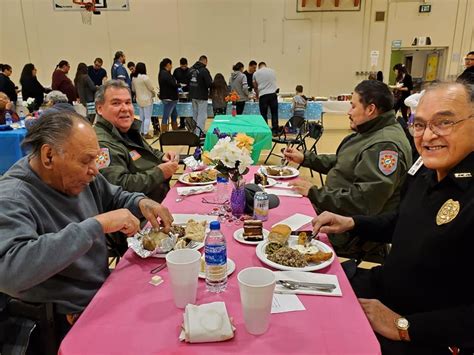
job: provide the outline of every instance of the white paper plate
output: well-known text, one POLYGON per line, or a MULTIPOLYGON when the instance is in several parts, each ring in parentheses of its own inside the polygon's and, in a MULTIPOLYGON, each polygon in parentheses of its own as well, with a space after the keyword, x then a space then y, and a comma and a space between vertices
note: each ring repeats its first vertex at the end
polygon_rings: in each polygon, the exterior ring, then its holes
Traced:
MULTIPOLYGON (((262 242, 263 241, 249 241, 244 239, 243 234, 244 230, 243 228, 239 228, 241 229, 237 229, 234 233, 233 236, 235 240, 243 244, 254 245, 256 245, 262 242)), ((269 232, 268 230, 264 229, 263 228, 263 233, 264 241, 268 238, 269 232)))
MULTIPOLYGON (((204 243, 202 242, 198 242, 192 249, 198 250, 204 247, 204 243)), ((159 258, 166 258, 167 253, 158 253, 160 254, 155 254, 150 257, 159 258)))
MULTIPOLYGON (((266 187, 271 187, 277 184, 277 181, 275 179, 271 178, 268 177, 267 180, 267 184, 262 186, 266 187)), ((254 182, 255 184, 254 179, 253 179, 249 182, 253 184, 254 182)))
MULTIPOLYGON (((232 259, 228 258, 227 261, 227 276, 231 275, 235 270, 236 268, 235 262, 232 259)), ((206 276, 205 273, 200 271, 199 274, 199 278, 205 279, 206 276)))
MULTIPOLYGON (((333 253, 332 257, 328 260, 318 264, 314 263, 309 263, 308 266, 299 268, 282 265, 274 262, 268 259, 265 250, 268 241, 265 240, 259 243, 256 248, 256 255, 261 261, 267 265, 279 270, 288 271, 313 271, 322 269, 330 265, 334 261, 335 257, 335 252, 327 245, 319 241, 313 239, 310 244, 317 246, 320 251, 327 252, 331 252, 333 253)), ((290 236, 289 241, 288 239, 289 246, 295 245, 297 244, 298 236, 290 236)))
POLYGON ((191 182, 187 181, 187 177, 192 173, 184 173, 178 177, 178 181, 184 184, 189 185, 199 186, 213 184, 217 182, 216 180, 205 182, 191 182))
POLYGON ((285 169, 288 169, 292 171, 292 174, 284 176, 274 175, 268 175, 266 167, 261 166, 260 171, 269 177, 276 179, 285 179, 297 177, 299 174, 299 170, 295 168, 289 166, 285 166, 285 169))

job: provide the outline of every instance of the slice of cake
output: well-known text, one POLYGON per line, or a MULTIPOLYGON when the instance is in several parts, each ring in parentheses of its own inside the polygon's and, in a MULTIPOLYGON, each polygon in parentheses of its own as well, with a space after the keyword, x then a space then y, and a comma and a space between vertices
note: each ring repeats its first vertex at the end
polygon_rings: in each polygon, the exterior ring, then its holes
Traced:
POLYGON ((245 220, 244 223, 244 229, 243 236, 244 240, 249 241, 262 241, 263 239, 263 222, 259 220, 245 220))
POLYGON ((268 181, 266 176, 265 175, 260 173, 256 173, 255 175, 254 173, 254 183, 258 185, 259 184, 265 186, 266 186, 268 185, 268 181))

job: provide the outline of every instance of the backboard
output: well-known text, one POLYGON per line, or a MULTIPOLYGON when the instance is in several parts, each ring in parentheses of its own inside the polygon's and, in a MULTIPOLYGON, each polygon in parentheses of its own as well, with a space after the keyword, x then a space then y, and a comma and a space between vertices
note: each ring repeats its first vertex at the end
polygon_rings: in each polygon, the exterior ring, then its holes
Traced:
MULTIPOLYGON (((129 11, 129 0, 95 0, 95 7, 97 11, 129 11)), ((53 0, 53 9, 56 11, 84 11, 84 5, 80 5, 73 3, 73 0, 53 0)), ((87 2, 87 0, 82 1, 87 2)))

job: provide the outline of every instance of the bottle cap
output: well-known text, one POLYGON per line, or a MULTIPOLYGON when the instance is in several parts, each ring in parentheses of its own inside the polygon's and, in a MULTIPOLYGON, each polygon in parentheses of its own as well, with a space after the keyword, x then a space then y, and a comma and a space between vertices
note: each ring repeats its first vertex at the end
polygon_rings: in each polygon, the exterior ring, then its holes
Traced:
POLYGON ((220 222, 218 221, 212 221, 210 224, 210 230, 219 230, 220 228, 220 222))

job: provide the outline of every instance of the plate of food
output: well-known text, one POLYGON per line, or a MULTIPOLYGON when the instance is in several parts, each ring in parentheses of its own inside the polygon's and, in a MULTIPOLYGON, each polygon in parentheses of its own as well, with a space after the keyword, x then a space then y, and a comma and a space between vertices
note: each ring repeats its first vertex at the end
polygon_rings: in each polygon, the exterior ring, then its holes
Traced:
POLYGON ((329 246, 319 241, 313 239, 307 246, 306 243, 306 234, 303 232, 296 236, 291 236, 291 229, 288 225, 278 224, 272 228, 267 239, 259 243, 256 248, 256 255, 265 264, 279 270, 288 271, 313 271, 322 269, 330 265, 335 258, 335 254, 329 246))
POLYGON ((198 222, 191 219, 184 225, 173 225, 169 234, 162 231, 154 229, 147 225, 144 229, 139 232, 132 238, 127 239, 129 247, 138 255, 143 258, 153 257, 160 258, 165 258, 167 253, 172 250, 187 248, 198 249, 204 247, 204 238, 206 233, 207 221, 198 222))
POLYGON ((206 185, 216 183, 218 170, 213 169, 208 169, 201 171, 196 171, 182 174, 177 180, 188 185, 206 185))
POLYGON ((243 228, 238 229, 234 232, 233 236, 235 240, 243 244, 256 245, 258 244, 268 237, 269 231, 265 229, 263 229, 263 225, 262 221, 258 220, 244 220, 243 224, 243 228))
POLYGON ((254 179, 249 182, 254 184, 261 185, 264 187, 271 187, 275 185, 276 185, 277 181, 274 179, 266 176, 265 174, 259 172, 255 174, 254 175, 254 179))
MULTIPOLYGON (((201 257, 200 264, 199 278, 205 279, 206 277, 206 270, 205 257, 204 255, 201 257)), ((231 275, 235 270, 236 268, 235 262, 232 259, 228 258, 227 259, 227 276, 231 275)))
POLYGON ((293 178, 298 176, 299 175, 299 171, 295 168, 287 166, 265 166, 267 167, 262 167, 260 168, 260 172, 264 174, 268 177, 276 179, 280 179, 293 178))

